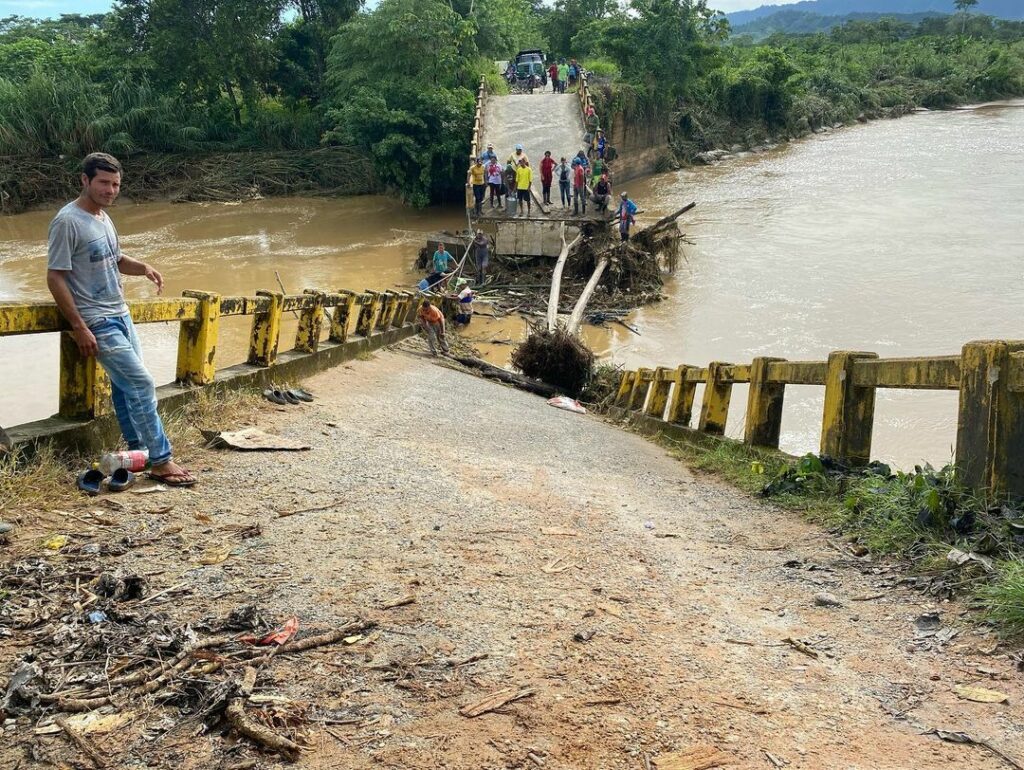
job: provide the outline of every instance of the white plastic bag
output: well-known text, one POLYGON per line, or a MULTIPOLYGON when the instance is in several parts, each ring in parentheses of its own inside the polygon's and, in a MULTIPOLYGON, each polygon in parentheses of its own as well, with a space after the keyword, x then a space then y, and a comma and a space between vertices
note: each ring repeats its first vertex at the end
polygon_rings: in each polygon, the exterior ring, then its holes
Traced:
POLYGON ((586 409, 578 401, 565 396, 559 396, 551 398, 547 402, 548 404, 555 407, 576 413, 583 414, 587 413, 586 409))

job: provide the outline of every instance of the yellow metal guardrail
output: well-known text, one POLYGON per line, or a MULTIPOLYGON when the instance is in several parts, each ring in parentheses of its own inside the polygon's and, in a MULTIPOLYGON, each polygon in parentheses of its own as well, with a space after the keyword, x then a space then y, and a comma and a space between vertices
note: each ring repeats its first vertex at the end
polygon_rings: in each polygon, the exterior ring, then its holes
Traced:
POLYGON ((853 465, 864 465, 870 460, 876 389, 881 388, 960 391, 956 447, 957 476, 966 486, 997 498, 1024 498, 1024 341, 978 341, 965 344, 960 355, 932 357, 882 359, 870 352, 837 351, 830 354, 827 361, 793 361, 761 356, 748 365, 713 361, 706 367, 683 365, 673 368, 639 369, 622 373, 614 405, 675 426, 690 426, 697 383, 705 385, 696 431, 724 437, 733 384, 749 383, 743 441, 752 446, 778 448, 786 385, 817 385, 826 388, 819 452, 853 465))
MULTIPOLYGON (((128 302, 134 323, 180 322, 176 371, 176 382, 185 385, 204 385, 213 382, 216 370, 216 352, 220 318, 230 316, 253 316, 247 363, 261 367, 273 366, 278 356, 282 313, 292 311, 299 313, 299 323, 293 350, 313 354, 320 346, 324 321, 329 324, 328 340, 343 344, 353 334, 365 337, 412 321, 416 312, 415 297, 410 292, 374 291, 354 292, 349 290, 327 291, 308 289, 301 295, 285 295, 279 292, 259 291, 252 297, 224 297, 214 293, 185 291, 181 298, 139 300, 128 302)), ((60 332, 59 416, 70 419, 89 419, 110 411, 110 382, 94 357, 82 357, 68 325, 53 302, 0 303, 0 336, 53 332, 60 332)))
MULTIPOLYGON (((471 151, 469 157, 469 165, 472 165, 480 154, 484 127, 484 110, 487 93, 486 77, 481 75, 475 107, 474 129, 472 134, 471 151)), ((466 209, 472 209, 475 205, 472 189, 467 187, 466 192, 466 209)))
POLYGON ((589 108, 593 106, 593 102, 589 87, 589 77, 587 72, 581 72, 578 79, 579 84, 578 88, 578 92, 582 114, 586 125, 587 112, 589 108))

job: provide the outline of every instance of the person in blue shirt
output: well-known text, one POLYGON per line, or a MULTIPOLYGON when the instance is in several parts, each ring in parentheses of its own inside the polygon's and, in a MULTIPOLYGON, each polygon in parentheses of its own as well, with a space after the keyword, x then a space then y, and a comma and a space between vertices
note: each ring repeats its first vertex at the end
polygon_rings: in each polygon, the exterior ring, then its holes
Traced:
POLYGON ((482 153, 481 157, 484 162, 485 167, 489 161, 497 161, 497 156, 494 150, 493 144, 489 143, 488 142, 486 150, 482 153))
POLYGON ((599 129, 597 133, 596 147, 598 159, 599 158, 603 160, 605 157, 605 153, 607 142, 603 130, 599 129))
POLYGON ((571 162, 571 166, 574 167, 578 165, 582 165, 585 169, 589 167, 589 161, 584 150, 580 150, 571 162))
POLYGON ((432 271, 425 279, 428 289, 433 290, 438 290, 438 286, 445 278, 450 265, 457 267, 457 262, 451 254, 445 250, 445 243, 439 243, 437 249, 433 254, 431 263, 432 271))
POLYGON ((622 192, 620 196, 620 203, 616 213, 618 220, 620 237, 623 242, 628 241, 630 236, 630 228, 635 222, 634 214, 638 211, 637 207, 628 197, 627 192, 622 192))

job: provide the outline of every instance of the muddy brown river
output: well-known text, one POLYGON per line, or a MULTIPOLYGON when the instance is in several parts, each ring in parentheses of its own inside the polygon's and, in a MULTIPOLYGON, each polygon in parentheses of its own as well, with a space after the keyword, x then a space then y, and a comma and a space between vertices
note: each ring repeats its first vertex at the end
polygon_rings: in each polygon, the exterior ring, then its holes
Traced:
MULTIPOLYGON (((705 364, 712 359, 746 363, 757 354, 795 359, 823 359, 831 349, 860 349, 896 356, 956 353, 968 339, 1024 337, 1024 102, 949 112, 929 113, 849 128, 718 165, 650 177, 625 185, 642 210, 641 225, 696 199, 698 206, 684 221, 691 244, 666 287, 667 301, 637 311, 630 320, 640 336, 619 327, 588 330, 587 336, 598 352, 628 365, 705 364)), ((408 288, 420 277, 411 264, 425 232, 464 224, 462 209, 409 210, 386 198, 372 196, 346 199, 272 199, 234 204, 119 204, 112 212, 126 252, 155 264, 164 274, 169 295, 190 288, 240 295, 277 287, 276 270, 290 293, 309 287, 365 289, 408 288)), ((956 421, 956 393, 880 391, 876 410, 875 455, 907 466, 925 460, 938 465, 950 460, 956 421)), ((57 409, 57 335, 0 338, 0 425, 11 425, 47 416, 57 409)), ((45 300, 45 234, 52 210, 0 218, 0 300, 45 300)), ((817 449, 822 403, 821 388, 802 386, 788 388, 781 448, 800 453, 817 449)), ((173 379, 177 328, 161 324, 140 327, 148 362, 159 383, 173 379)), ((471 335, 492 359, 506 357, 510 346, 488 342, 519 339, 522 324, 476 319, 471 335)), ((244 359, 249 320, 234 317, 223 321, 220 366, 244 359)), ((736 386, 728 434, 741 436, 746 387, 736 386)), ((152 296, 147 282, 132 278, 127 285, 130 297, 152 296)), ((283 334, 294 334, 294 320, 283 334)))

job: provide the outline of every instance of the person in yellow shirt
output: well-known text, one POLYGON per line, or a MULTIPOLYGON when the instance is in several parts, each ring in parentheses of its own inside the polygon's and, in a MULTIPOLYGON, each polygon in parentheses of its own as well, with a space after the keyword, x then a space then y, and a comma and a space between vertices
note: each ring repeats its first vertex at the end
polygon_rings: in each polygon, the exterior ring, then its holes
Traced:
POLYGON ((482 158, 477 157, 468 170, 467 182, 467 186, 472 186, 475 204, 474 208, 474 212, 478 217, 482 212, 482 205, 486 188, 485 170, 482 158))
POLYGON ((517 199, 521 217, 528 218, 531 212, 531 193, 532 171, 527 160, 523 157, 519 162, 516 172, 516 181, 517 199), (525 213, 521 213, 524 202, 526 207, 525 213))

